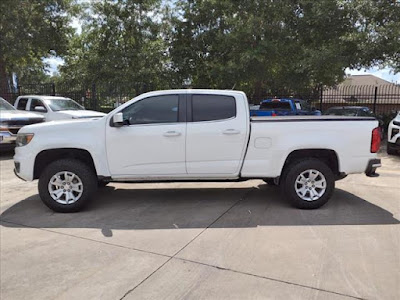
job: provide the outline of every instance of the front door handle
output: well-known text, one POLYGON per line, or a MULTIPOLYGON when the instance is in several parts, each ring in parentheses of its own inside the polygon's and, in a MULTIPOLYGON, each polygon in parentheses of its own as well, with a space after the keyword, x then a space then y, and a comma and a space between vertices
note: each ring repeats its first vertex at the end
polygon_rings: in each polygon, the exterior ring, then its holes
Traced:
POLYGON ((168 131, 163 134, 165 137, 171 137, 180 136, 181 134, 180 132, 174 131, 168 131))
POLYGON ((240 132, 239 130, 233 129, 227 129, 223 131, 223 134, 228 135, 232 135, 239 134, 240 132))

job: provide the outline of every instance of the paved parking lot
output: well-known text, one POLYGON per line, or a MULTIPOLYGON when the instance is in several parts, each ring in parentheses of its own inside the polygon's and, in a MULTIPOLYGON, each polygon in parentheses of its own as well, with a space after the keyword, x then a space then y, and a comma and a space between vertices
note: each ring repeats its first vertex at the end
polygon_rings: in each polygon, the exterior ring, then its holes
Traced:
POLYGON ((25 183, 16 178, 12 172, 13 164, 10 154, 2 154, 1 159, 1 299, 252 299, 400 299, 400 158, 382 156, 383 162, 379 178, 369 178, 363 175, 353 175, 337 183, 337 188, 331 201, 321 209, 310 211, 293 209, 281 198, 278 190, 257 180, 237 183, 112 184, 98 192, 95 200, 86 211, 74 214, 55 214, 42 204, 37 194, 37 182, 25 183))

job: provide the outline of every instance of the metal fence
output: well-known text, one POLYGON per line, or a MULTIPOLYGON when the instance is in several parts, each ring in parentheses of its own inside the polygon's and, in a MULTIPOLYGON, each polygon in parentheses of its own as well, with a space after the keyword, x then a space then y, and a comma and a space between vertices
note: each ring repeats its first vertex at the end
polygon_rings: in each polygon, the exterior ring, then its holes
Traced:
POLYGON ((397 111, 400 111, 400 85, 392 84, 375 86, 366 85, 358 86, 354 85, 331 87, 326 87, 294 92, 279 91, 266 93, 261 97, 251 97, 249 102, 253 104, 258 104, 261 100, 271 98, 291 98, 307 100, 314 107, 322 111, 323 112, 332 107, 353 106, 359 106, 368 107, 375 115, 390 115, 397 111))
MULTIPOLYGON (((357 86, 353 85, 325 88, 306 89, 302 91, 291 91, 275 89, 264 90, 258 96, 252 95, 249 96, 249 102, 253 104, 257 104, 262 100, 270 98, 292 98, 308 100, 312 106, 324 112, 330 107, 339 106, 364 106, 368 107, 377 115, 390 115, 400 110, 400 85, 388 84, 389 85, 371 86, 357 86)), ((85 85, 58 84, 52 83, 45 83, 43 84, 26 84, 19 86, 13 90, 0 91, 0 96, 4 98, 12 104, 19 95, 51 95, 68 97, 75 100, 87 108, 107 112, 111 110, 116 106, 142 93, 152 90, 152 86, 144 83, 136 83, 129 87, 104 86, 95 84, 85 85)))
POLYGON ((320 109, 323 111, 334 106, 364 106, 369 108, 377 115, 387 114, 396 111, 400 110, 400 85, 390 84, 392 85, 368 86, 342 86, 335 88, 327 88, 322 91, 320 102, 320 109))

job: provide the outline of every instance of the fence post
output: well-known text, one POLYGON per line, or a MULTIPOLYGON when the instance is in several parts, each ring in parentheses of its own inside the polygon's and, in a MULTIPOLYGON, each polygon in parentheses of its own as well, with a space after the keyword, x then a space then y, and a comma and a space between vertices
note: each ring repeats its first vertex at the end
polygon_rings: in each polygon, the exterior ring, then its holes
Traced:
POLYGON ((320 98, 320 105, 319 110, 322 112, 323 95, 323 87, 324 86, 320 85, 320 96, 319 94, 320 98))
POLYGON ((52 96, 55 96, 56 95, 55 84, 53 81, 52 86, 52 96))
POLYGON ((377 97, 378 92, 378 88, 376 85, 375 89, 374 96, 373 113, 376 114, 377 97))
POLYGON ((92 85, 92 96, 93 102, 92 100, 93 105, 93 109, 96 110, 97 110, 97 100, 96 89, 96 85, 94 82, 92 85))

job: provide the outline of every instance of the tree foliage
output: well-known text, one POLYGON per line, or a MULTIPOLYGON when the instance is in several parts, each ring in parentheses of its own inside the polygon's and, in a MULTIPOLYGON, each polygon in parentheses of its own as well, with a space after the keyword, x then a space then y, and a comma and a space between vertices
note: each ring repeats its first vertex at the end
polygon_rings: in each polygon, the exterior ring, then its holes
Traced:
POLYGON ((87 85, 96 82, 100 86, 107 86, 108 92, 137 93, 151 89, 174 88, 186 86, 209 88, 232 88, 244 90, 251 96, 258 97, 269 91, 283 90, 289 93, 326 85, 330 86, 342 81, 346 67, 357 68, 376 66, 389 66, 400 72, 400 1, 376 0, 251 0, 236 1, 230 0, 108 0, 78 1, 82 7, 80 18, 83 33, 73 35, 69 20, 75 8, 71 0, 2 0, 0 4, 2 11, 0 22, 0 67, 4 64, 6 72, 14 72, 26 78, 39 78, 43 68, 42 58, 52 53, 65 57, 65 65, 61 67, 59 81, 87 85))
POLYGON ((156 0, 134 1, 117 0, 115 1, 107 1, 95 2, 86 11, 85 21, 82 28, 82 34, 72 40, 69 54, 66 59, 66 65, 60 69, 65 80, 72 82, 97 82, 102 86, 106 85, 113 92, 121 92, 142 89, 145 84, 149 88, 167 88, 167 74, 165 70, 168 59, 165 41, 162 36, 163 24, 159 7, 162 1, 156 0))
POLYGON ((12 74, 23 77, 32 78, 37 74, 39 79, 43 78, 45 66, 42 61, 42 58, 52 55, 62 55, 66 50, 68 46, 68 39, 72 35, 74 30, 69 26, 70 17, 73 12, 74 6, 70 0, 2 0, 0 3, 0 79, 3 87, 13 80, 12 74))
POLYGON ((291 91, 323 85, 333 85, 343 79, 345 67, 368 67, 372 65, 390 65, 398 69, 399 65, 400 33, 399 4, 392 1, 372 1, 368 0, 338 1, 331 0, 313 1, 308 0, 298 1, 262 1, 194 0, 190 1, 179 1, 180 15, 175 18, 175 32, 172 44, 172 59, 178 73, 189 80, 194 87, 236 88, 244 90, 253 95, 259 96, 265 91, 272 88, 282 88, 291 91))

